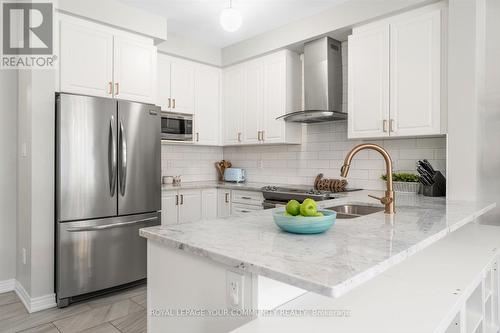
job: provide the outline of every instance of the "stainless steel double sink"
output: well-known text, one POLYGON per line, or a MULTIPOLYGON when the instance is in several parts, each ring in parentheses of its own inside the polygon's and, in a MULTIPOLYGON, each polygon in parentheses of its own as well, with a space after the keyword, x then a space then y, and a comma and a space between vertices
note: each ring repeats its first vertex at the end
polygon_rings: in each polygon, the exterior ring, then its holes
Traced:
POLYGON ((337 219, 351 219, 371 214, 379 212, 384 211, 384 207, 371 206, 365 205, 348 204, 344 205, 341 205, 330 207, 324 209, 332 210, 337 212, 337 219))

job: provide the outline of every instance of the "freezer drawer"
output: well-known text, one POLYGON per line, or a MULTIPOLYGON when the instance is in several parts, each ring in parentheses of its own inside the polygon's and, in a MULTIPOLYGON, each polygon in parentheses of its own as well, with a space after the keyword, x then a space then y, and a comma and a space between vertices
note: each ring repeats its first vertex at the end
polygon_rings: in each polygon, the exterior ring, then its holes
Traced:
POLYGON ((139 229, 160 224, 159 212, 155 213, 75 222, 57 223, 58 235, 57 250, 57 260, 56 285, 58 304, 63 299, 104 289, 114 287, 146 278, 146 240, 139 236, 139 229))

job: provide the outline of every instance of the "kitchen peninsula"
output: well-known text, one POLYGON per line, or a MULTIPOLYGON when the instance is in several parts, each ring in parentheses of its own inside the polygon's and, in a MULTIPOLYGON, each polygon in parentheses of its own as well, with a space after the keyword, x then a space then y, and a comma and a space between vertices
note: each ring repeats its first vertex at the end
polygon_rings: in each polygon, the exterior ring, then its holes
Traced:
MULTIPOLYGON (((313 295, 327 299, 343 299, 343 295, 370 280, 467 224, 493 208, 495 204, 488 203, 448 201, 444 198, 428 198, 420 196, 396 197, 396 215, 387 215, 381 212, 353 219, 337 219, 336 225, 324 234, 314 235, 297 235, 284 233, 273 224, 272 211, 255 212, 245 217, 233 217, 183 224, 142 229, 139 234, 148 239, 148 320, 150 332, 174 331, 179 332, 228 332, 256 319, 256 313, 246 312, 238 316, 220 314, 223 309, 268 310, 274 309, 300 296, 313 295), (189 314, 176 312, 180 310, 188 310, 189 314)), ((375 191, 360 191, 346 194, 339 194, 337 198, 319 203, 322 208, 347 204, 373 205, 373 200, 366 194, 381 195, 375 191)))

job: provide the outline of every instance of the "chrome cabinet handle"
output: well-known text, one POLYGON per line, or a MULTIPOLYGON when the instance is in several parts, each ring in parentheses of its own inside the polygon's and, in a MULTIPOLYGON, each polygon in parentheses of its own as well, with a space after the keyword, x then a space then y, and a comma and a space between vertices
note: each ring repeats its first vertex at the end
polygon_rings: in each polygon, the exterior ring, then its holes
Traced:
POLYGON ((261 132, 261 141, 265 141, 265 132, 263 129, 261 132))
POLYGON ((119 90, 120 92, 119 87, 119 83, 115 83, 115 95, 119 95, 119 90))
POLYGON ((197 131, 196 136, 196 141, 199 142, 199 134, 197 131))
POLYGON ((258 131, 258 141, 261 141, 261 131, 258 131))
POLYGON ((168 98, 168 107, 170 110, 171 106, 171 98, 168 98))
POLYGON ((108 82, 108 94, 111 95, 113 94, 113 82, 109 81, 111 82, 108 82))
POLYGON ((244 196, 240 197, 243 199, 249 200, 253 199, 250 197, 244 196))
POLYGON ((183 205, 184 203, 184 198, 182 194, 180 196, 180 205, 183 205))
POLYGON ((225 203, 229 203, 229 193, 225 193, 225 203))
POLYGON ((116 228, 121 227, 137 224, 150 221, 156 220, 159 218, 155 217, 150 217, 152 218, 147 218, 129 222, 123 222, 111 224, 97 226, 79 227, 71 227, 65 230, 68 232, 73 232, 92 231, 96 231, 100 230, 116 228))
POLYGON ((241 132, 238 132, 237 137, 237 141, 240 142, 241 142, 241 132))
POLYGON ((388 122, 385 118, 383 121, 383 132, 387 132, 387 126, 388 122))
POLYGON ((120 192, 123 197, 125 194, 126 185, 127 163, 127 144, 125 136, 124 128, 122 120, 120 120, 120 150, 121 156, 120 165, 121 169, 120 176, 120 192))
POLYGON ((246 210, 242 210, 239 212, 246 213, 250 213, 251 211, 246 210))
POLYGON ((176 100, 174 97, 172 104, 172 108, 175 109, 176 107, 176 100))
POLYGON ((395 132, 394 119, 391 118, 389 124, 389 131, 391 132, 395 132))
POLYGON ((176 201, 175 205, 178 206, 179 204, 179 195, 176 195, 176 201))
POLYGON ((117 153, 115 133, 114 134, 115 119, 113 115, 111 115, 110 122, 108 142, 108 168, 110 187, 110 194, 112 198, 115 193, 116 189, 116 185, 117 161, 117 153))

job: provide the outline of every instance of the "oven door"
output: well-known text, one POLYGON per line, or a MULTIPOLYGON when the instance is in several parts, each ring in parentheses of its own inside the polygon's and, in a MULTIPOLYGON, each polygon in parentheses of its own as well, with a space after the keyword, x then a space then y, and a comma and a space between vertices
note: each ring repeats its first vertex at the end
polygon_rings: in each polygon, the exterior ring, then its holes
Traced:
POLYGON ((184 141, 193 141, 193 116, 189 114, 180 114, 167 112, 163 112, 161 119, 161 136, 163 140, 184 141))

